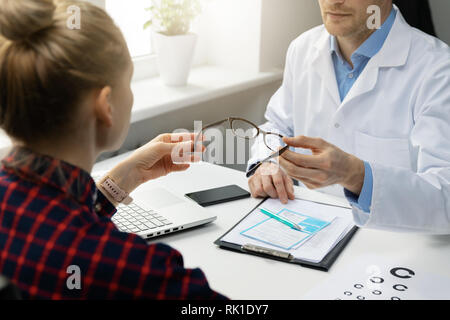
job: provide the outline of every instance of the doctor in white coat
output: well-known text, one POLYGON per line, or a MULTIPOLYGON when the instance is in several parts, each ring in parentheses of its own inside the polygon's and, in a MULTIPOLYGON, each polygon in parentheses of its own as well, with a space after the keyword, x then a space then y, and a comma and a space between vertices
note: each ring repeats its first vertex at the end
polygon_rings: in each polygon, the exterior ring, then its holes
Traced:
MULTIPOLYGON (((440 234, 450 234, 450 49, 446 44, 408 25, 391 0, 319 0, 324 24, 304 33, 293 42, 288 51, 283 84, 270 101, 266 114, 267 122, 261 128, 278 132, 289 138, 283 140, 293 148, 278 158, 280 164, 264 163, 248 181, 253 197, 279 197, 284 203, 293 197, 292 177, 310 188, 330 192, 329 186, 339 186, 352 206, 355 223, 361 226, 391 230, 440 234), (367 10, 370 5, 377 5, 381 10, 381 28, 372 30, 366 24, 371 14, 367 10)), ((254 165, 271 151, 262 143, 255 143, 249 165, 254 165)))

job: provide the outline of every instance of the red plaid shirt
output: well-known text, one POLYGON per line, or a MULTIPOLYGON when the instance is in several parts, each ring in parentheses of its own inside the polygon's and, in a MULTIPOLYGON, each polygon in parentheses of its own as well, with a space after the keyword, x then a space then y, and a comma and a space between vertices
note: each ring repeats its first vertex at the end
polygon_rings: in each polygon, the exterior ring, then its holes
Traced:
POLYGON ((149 244, 137 235, 120 232, 110 220, 116 209, 97 189, 95 183, 89 173, 62 161, 36 154, 26 148, 15 148, 3 161, 0 173, 0 273, 10 279, 21 291, 23 298, 68 299, 115 299, 120 298, 181 299, 202 299, 225 298, 210 288, 203 272, 199 269, 184 269, 181 253, 163 244, 149 244), (76 285, 76 271, 78 267, 80 277, 81 289, 74 288, 68 282, 76 285))

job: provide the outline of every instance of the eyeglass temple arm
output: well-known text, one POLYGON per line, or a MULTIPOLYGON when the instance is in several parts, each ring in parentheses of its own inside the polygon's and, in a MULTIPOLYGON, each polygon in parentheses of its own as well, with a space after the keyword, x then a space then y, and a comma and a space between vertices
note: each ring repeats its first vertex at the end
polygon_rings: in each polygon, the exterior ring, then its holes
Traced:
POLYGON ((213 127, 221 124, 227 121, 229 121, 229 118, 222 120, 208 125, 202 128, 197 134, 195 138, 195 145, 197 144, 198 140, 198 139, 202 133, 202 132, 211 127, 213 127))
POLYGON ((259 128, 259 129, 261 132, 262 133, 266 135, 271 134, 271 135, 275 135, 281 138, 284 138, 285 136, 278 133, 270 132, 268 132, 264 130, 259 128))

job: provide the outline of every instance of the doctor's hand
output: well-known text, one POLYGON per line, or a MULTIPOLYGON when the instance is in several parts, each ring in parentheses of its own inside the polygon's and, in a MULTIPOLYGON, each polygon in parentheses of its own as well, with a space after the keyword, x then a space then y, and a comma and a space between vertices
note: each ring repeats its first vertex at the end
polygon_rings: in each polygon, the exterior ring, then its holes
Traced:
POLYGON ((279 198, 282 203, 285 204, 290 200, 294 200, 294 191, 292 179, 280 168, 278 164, 267 162, 269 163, 264 163, 258 168, 253 176, 249 178, 248 183, 251 193, 253 197, 264 197, 279 198))
POLYGON ((197 162, 201 160, 201 153, 205 148, 201 143, 202 139, 200 139, 195 153, 191 153, 194 149, 195 134, 188 133, 184 134, 164 134, 160 135, 145 145, 139 148, 135 151, 127 158, 110 171, 107 176, 111 178, 120 188, 128 193, 130 193, 141 184, 153 179, 155 179, 173 172, 186 171, 190 166, 189 162, 197 162))
POLYGON ((356 195, 360 195, 364 181, 365 169, 363 161, 352 155, 345 152, 333 145, 319 138, 312 138, 304 136, 298 136, 291 138, 283 138, 284 142, 291 147, 309 149, 312 151, 312 155, 299 154, 288 150, 279 157, 279 162, 288 175, 303 182, 308 188, 313 189, 339 184, 356 195))

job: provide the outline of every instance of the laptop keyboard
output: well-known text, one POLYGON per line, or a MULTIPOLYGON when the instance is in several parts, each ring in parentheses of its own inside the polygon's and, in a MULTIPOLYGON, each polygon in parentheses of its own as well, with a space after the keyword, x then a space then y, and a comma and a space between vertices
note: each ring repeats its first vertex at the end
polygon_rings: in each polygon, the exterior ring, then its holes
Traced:
MULTIPOLYGON (((132 203, 129 205, 118 204, 117 211, 112 218, 112 220, 119 230, 125 232, 132 233, 136 233, 144 231, 148 231, 160 227, 170 225, 173 223, 168 220, 153 210, 147 210, 142 208, 134 203, 132 203)), ((103 176, 104 172, 103 173, 99 173, 93 174, 93 179, 97 182, 103 176)))
POLYGON ((135 204, 133 203, 127 206, 122 204, 118 205, 116 214, 112 218, 112 220, 119 230, 125 232, 132 233, 136 233, 153 229, 164 226, 173 224, 167 219, 157 213, 153 210, 146 210, 135 204))

